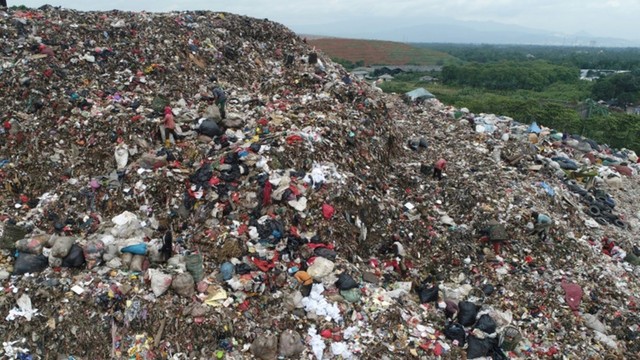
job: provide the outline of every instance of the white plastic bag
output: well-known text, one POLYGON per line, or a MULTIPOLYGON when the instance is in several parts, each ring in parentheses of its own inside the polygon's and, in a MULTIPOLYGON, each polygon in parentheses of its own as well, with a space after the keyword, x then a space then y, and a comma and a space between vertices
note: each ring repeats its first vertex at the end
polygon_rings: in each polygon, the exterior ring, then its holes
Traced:
POLYGON ((151 283, 151 287, 153 292, 156 297, 159 297, 167 291, 171 285, 172 281, 172 275, 166 274, 159 270, 155 269, 148 269, 148 275, 150 279, 151 283))
POLYGON ((116 148, 114 152, 117 167, 117 170, 121 170, 125 168, 127 166, 129 154, 127 145, 123 143, 120 143, 116 148))
POLYGON ((325 258, 321 257, 316 257, 312 265, 308 267, 307 273, 312 277, 319 280, 326 276, 330 274, 334 269, 335 264, 331 261, 325 258))

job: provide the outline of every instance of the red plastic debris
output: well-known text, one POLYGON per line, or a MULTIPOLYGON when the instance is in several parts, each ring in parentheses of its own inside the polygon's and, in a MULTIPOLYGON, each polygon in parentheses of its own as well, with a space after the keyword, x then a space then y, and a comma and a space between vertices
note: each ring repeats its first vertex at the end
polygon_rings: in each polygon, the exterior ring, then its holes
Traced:
POLYGON ((263 192, 263 206, 268 206, 271 202, 272 186, 270 182, 268 181, 267 181, 264 187, 263 192))
POLYGON ((302 141, 303 140, 301 136, 297 135, 291 135, 286 138, 286 141, 288 145, 292 145, 302 141))
POLYGON ((328 220, 329 219, 335 214, 335 209, 331 205, 324 203, 322 206, 322 210, 324 218, 328 220))
POLYGON ((563 280, 561 285, 565 292, 565 300, 570 308, 575 312, 577 312, 580 305, 583 292, 582 288, 577 284, 573 283, 569 283, 563 280))

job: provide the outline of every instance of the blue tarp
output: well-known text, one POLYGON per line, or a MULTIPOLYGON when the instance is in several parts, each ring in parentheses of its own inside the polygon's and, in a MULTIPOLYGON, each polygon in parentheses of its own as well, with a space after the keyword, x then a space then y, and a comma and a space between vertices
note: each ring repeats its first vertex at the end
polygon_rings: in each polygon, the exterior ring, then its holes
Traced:
POLYGON ((529 126, 528 131, 530 133, 534 133, 538 134, 541 132, 541 128, 539 127, 535 121, 529 126))

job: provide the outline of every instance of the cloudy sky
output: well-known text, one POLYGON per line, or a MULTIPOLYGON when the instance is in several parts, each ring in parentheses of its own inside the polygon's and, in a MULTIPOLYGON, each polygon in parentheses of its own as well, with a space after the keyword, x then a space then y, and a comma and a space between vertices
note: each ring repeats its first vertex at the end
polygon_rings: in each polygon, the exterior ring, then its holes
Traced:
POLYGON ((353 20, 354 26, 361 27, 365 30, 376 27, 375 22, 366 22, 373 17, 391 17, 400 26, 407 23, 416 24, 421 20, 435 17, 461 20, 492 21, 567 34, 573 34, 584 31, 594 36, 639 39, 637 19, 640 14, 640 0, 634 0, 370 0, 227 0, 223 1, 209 0, 123 0, 101 1, 73 0, 51 0, 47 1, 33 0, 8 0, 9 5, 23 4, 32 7, 38 7, 44 4, 84 10, 109 10, 114 9, 140 11, 201 10, 225 11, 260 18, 266 18, 282 23, 296 31, 300 31, 310 24, 319 24, 348 19, 353 20))

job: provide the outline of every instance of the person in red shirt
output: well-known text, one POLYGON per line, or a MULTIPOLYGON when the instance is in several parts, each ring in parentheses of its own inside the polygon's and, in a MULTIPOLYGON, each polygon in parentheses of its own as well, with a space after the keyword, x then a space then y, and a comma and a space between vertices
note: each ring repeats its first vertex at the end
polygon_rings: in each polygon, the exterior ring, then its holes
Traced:
POLYGON ((164 116, 164 131, 163 142, 166 142, 167 139, 169 139, 171 143, 175 144, 175 139, 177 138, 175 130, 175 126, 176 126, 173 113, 171 107, 166 106, 164 110, 165 115, 164 116))
POLYGON ((441 180, 443 175, 443 171, 446 169, 446 165, 447 163, 445 159, 441 158, 437 161, 436 161, 433 167, 433 177, 439 179, 437 180, 441 180))

